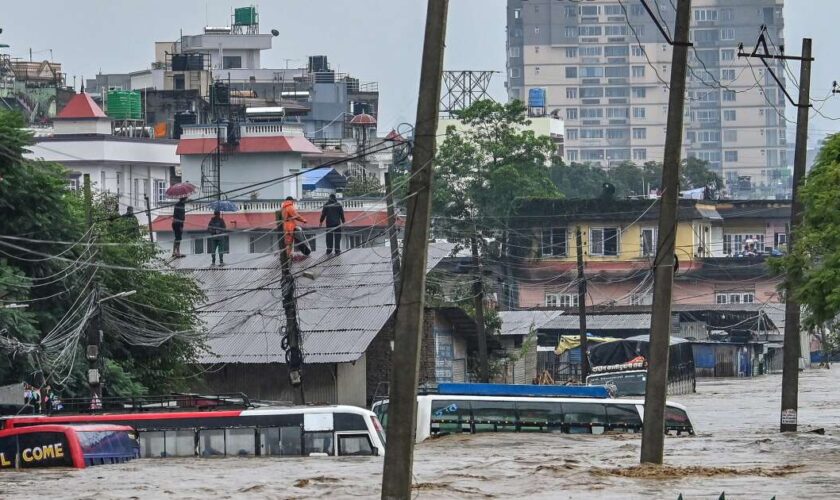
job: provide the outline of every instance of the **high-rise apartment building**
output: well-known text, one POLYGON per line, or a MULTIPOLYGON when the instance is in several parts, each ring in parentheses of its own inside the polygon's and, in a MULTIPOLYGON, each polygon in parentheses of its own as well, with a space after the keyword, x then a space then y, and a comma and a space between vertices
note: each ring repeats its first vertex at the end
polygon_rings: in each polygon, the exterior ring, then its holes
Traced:
MULTIPOLYGON (((507 86, 509 98, 527 101, 530 89, 545 88, 546 110, 565 120, 565 161, 598 164, 607 168, 628 160, 637 163, 663 160, 672 50, 639 0, 508 0, 507 86)), ((692 0, 691 43, 685 114, 684 155, 707 160, 724 178, 731 193, 745 197, 780 197, 791 190, 785 138, 785 96, 758 59, 738 58, 738 46, 741 42, 749 52, 755 44, 761 25, 766 25, 769 50, 783 45, 782 0, 692 0)), ((661 25, 672 34, 675 15, 675 0, 648 0, 649 7, 664 20, 661 25)), ((771 63, 779 78, 785 82, 784 68, 777 62, 771 63)))

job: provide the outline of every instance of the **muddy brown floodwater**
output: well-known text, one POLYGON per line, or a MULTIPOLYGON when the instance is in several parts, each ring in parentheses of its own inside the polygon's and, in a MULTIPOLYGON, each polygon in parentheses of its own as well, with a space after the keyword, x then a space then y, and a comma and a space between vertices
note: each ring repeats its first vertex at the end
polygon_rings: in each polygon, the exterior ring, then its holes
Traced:
MULTIPOLYGON (((458 435, 419 444, 415 458, 415 496, 419 498, 653 498, 717 499, 722 491, 730 499, 840 498, 840 366, 833 370, 812 370, 800 374, 800 426, 806 429, 825 428, 825 435, 803 432, 791 435, 778 434, 781 375, 744 379, 729 379, 698 382, 698 394, 672 398, 688 406, 698 434, 693 437, 670 437, 666 439, 666 467, 637 466, 641 442, 638 435, 603 436, 515 434, 458 435)), ((252 458, 139 460, 126 464, 75 470, 3 472, 0 487, 1 498, 84 498, 100 500, 119 498, 332 498, 378 497, 383 457, 349 458, 252 458)))

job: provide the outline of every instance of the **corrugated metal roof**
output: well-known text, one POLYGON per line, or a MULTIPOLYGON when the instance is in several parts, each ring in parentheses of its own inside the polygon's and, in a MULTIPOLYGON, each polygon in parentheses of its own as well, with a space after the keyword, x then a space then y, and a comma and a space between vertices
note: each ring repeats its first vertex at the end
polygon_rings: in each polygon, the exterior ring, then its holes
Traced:
MULTIPOLYGON (((586 315, 587 331, 606 330, 650 330, 651 314, 600 314, 598 315, 586 315)), ((543 329, 564 330, 577 330, 579 327, 579 315, 566 315, 558 316, 543 326, 543 329)))
POLYGON ((544 326, 564 313, 561 311, 500 311, 501 326, 500 335, 526 335, 530 333, 531 328, 538 329, 544 326))
MULTIPOLYGON (((292 271, 296 276, 298 309, 305 363, 331 363, 358 360, 395 310, 390 252, 386 247, 352 249, 331 257, 316 251, 307 259, 293 264, 292 271)), ((208 267, 208 255, 191 255, 173 262, 173 266, 194 276, 207 297, 205 305, 199 308, 199 315, 207 330, 206 349, 198 358, 199 364, 230 363, 285 363, 285 354, 280 346, 282 329, 287 323, 282 305, 280 260, 277 254, 228 254, 225 267, 208 267)), ((452 245, 435 244, 429 248, 428 270, 452 251, 452 245)))

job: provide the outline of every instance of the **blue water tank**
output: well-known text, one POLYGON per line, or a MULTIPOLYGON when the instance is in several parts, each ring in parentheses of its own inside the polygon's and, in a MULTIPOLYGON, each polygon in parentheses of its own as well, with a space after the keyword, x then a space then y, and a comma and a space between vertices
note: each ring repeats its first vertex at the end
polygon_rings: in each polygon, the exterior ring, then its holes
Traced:
POLYGON ((529 88, 528 107, 545 107, 546 95, 546 90, 543 88, 529 88))

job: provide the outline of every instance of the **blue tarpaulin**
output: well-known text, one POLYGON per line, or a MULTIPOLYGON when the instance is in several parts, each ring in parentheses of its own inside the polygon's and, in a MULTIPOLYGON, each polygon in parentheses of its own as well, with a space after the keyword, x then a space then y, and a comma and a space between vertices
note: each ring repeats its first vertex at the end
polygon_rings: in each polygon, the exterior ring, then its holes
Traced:
POLYGON ((569 386, 547 385, 503 384, 475 383, 439 383, 438 388, 438 394, 455 395, 488 396, 542 397, 566 397, 589 398, 609 398, 609 393, 605 386, 569 386))

